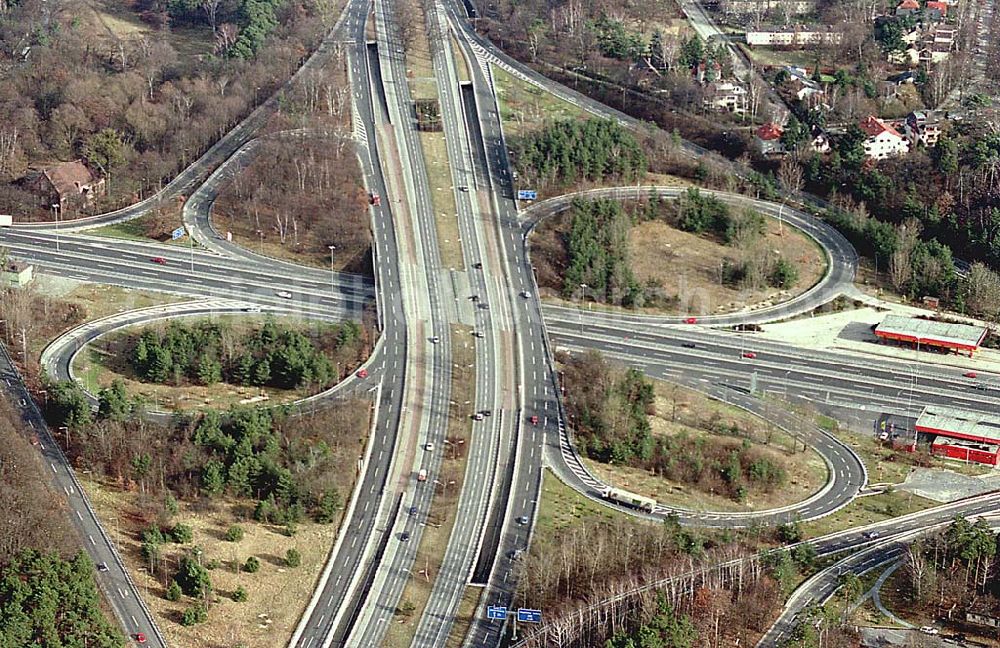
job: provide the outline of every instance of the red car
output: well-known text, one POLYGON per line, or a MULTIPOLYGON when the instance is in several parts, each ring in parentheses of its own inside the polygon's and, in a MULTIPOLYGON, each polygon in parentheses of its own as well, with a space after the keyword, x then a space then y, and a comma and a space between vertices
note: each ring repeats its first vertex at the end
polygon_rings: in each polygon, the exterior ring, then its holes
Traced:
POLYGON ((697 318, 695 317, 689 317, 685 319, 685 323, 688 324, 696 324, 697 322, 697 318))
POLYGON ((167 261, 165 258, 161 257, 154 257, 150 259, 150 260, 155 263, 163 265, 167 265, 167 261))
POLYGON ((530 420, 531 424, 537 426, 539 421, 538 416, 533 414, 530 418, 530 420))
POLYGON ((753 351, 746 351, 742 352, 741 357, 749 359, 755 359, 757 356, 755 352, 753 351))
POLYGON ((977 373, 974 371, 968 371, 963 374, 964 377, 971 378, 977 378, 977 373))
POLYGON ((139 632, 134 635, 134 639, 139 643, 145 643, 146 641, 146 637, 143 632, 139 632))
POLYGON ((357 377, 360 378, 367 378, 369 374, 367 370, 363 368, 360 368, 356 373, 357 377))

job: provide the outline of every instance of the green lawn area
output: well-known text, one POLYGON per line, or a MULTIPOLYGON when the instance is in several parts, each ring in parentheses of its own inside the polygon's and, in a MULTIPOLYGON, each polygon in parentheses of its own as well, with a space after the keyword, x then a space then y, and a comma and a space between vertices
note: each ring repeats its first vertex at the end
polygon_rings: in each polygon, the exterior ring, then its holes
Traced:
POLYGON ((832 514, 814 521, 802 523, 804 538, 816 537, 850 528, 871 524, 940 505, 938 502, 900 491, 892 491, 875 495, 857 498, 840 510, 832 514))
POLYGON ((607 520, 622 519, 625 515, 597 503, 581 495, 561 481, 555 474, 547 470, 544 475, 542 493, 540 501, 536 529, 538 535, 547 534, 579 524, 586 518, 602 518, 607 520))
POLYGON ((511 75, 494 65, 492 71, 494 77, 501 117, 506 135, 511 138, 539 128, 547 121, 562 119, 584 119, 588 116, 586 112, 542 90, 511 75))

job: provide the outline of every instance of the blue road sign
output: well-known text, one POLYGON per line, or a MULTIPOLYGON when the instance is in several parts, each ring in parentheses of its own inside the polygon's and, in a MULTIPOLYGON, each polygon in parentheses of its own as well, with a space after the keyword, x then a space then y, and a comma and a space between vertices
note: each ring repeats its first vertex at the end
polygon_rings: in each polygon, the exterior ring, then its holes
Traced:
POLYGON ((172 231, 172 235, 171 236, 172 240, 179 239, 185 235, 185 228, 182 226, 172 231))
POLYGON ((541 623, 541 618, 542 614, 540 609, 529 609, 521 608, 517 610, 517 618, 518 622, 537 623, 541 623))
POLYGON ((533 200, 537 199, 537 191, 533 190, 518 190, 517 196, 518 200, 533 200))
POLYGON ((487 618, 493 620, 505 620, 507 615, 507 608, 502 606, 488 606, 487 611, 487 618))

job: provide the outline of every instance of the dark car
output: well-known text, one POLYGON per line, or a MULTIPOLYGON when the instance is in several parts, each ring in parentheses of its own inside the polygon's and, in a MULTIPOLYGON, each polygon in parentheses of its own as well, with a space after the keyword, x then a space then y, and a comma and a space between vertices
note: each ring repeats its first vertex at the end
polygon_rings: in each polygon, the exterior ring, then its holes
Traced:
POLYGON ((698 348, 696 344, 692 342, 685 342, 680 345, 684 348, 688 348, 691 349, 698 348))
POLYGON ((488 409, 485 409, 480 411, 483 416, 491 416, 492 412, 492 411, 488 409))
POLYGON ((400 540, 404 542, 408 541, 410 538, 410 533, 405 531, 400 534, 400 540))
POLYGON ((473 264, 473 268, 476 269, 482 269, 483 265, 481 262, 477 262, 473 264))
POLYGON ((528 524, 529 520, 530 519, 526 516, 521 516, 516 519, 516 522, 520 525, 524 525, 528 524))

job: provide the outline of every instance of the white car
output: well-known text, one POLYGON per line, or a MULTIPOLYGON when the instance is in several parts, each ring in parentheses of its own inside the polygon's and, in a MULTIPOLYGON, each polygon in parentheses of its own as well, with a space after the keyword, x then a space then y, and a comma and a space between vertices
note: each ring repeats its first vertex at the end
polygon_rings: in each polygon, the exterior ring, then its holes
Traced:
POLYGON ((292 294, 290 292, 281 290, 279 291, 275 291, 275 295, 281 298, 287 299, 291 299, 292 298, 292 294))
POLYGON ((433 443, 426 443, 424 447, 425 451, 433 451, 434 447, 433 443))
POLYGON ((932 626, 924 626, 920 628, 920 632, 930 635, 935 635, 939 634, 939 630, 932 626))

